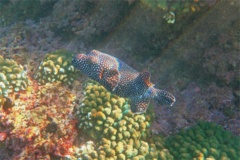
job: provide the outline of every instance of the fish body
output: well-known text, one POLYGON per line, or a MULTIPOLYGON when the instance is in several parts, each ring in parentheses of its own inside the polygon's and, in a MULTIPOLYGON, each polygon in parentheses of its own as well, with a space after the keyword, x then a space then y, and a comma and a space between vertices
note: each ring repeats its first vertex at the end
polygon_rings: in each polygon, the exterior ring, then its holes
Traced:
POLYGON ((90 78, 98 82, 111 92, 116 95, 130 99, 131 111, 134 113, 142 113, 146 111, 150 100, 152 99, 156 100, 159 104, 167 104, 172 106, 175 101, 175 97, 171 94, 166 91, 155 88, 154 85, 150 81, 150 73, 146 71, 144 72, 139 72, 134 69, 119 59, 110 55, 100 52, 96 50, 93 50, 87 54, 79 54, 74 56, 72 60, 73 66, 80 70, 84 74, 90 78))

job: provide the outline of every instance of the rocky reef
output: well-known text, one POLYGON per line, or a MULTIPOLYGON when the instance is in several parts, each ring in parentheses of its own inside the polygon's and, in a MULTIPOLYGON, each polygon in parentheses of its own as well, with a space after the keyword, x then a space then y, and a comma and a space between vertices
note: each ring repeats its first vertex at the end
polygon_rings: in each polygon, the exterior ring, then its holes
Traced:
POLYGON ((6 160, 11 159, 94 159, 100 157, 107 159, 187 159, 234 159, 238 156, 239 145, 240 125, 239 50, 239 14, 240 2, 236 0, 223 1, 219 0, 170 1, 164 0, 118 0, 114 1, 76 0, 1 0, 0 5, 0 140, 0 159, 6 160), (86 77, 80 75, 74 71, 70 64, 71 54, 86 53, 92 49, 96 49, 115 56, 121 59, 134 68, 140 71, 147 69, 151 74, 151 81, 159 88, 171 91, 176 97, 176 104, 172 107, 162 106, 152 103, 146 114, 136 116, 129 112, 128 100, 113 95, 94 82, 90 82, 88 86, 81 86, 86 81, 86 77), (220 139, 224 136, 228 141, 220 139))
MULTIPOLYGON (((221 127, 209 122, 201 122, 194 126, 186 130, 182 129, 178 134, 167 137, 160 134, 156 134, 150 127, 156 114, 154 113, 153 106, 149 107, 148 112, 140 115, 131 113, 127 99, 121 98, 108 92, 104 87, 93 81, 89 81, 83 88, 83 100, 76 100, 76 95, 71 92, 68 87, 64 87, 65 82, 51 82, 44 84, 39 84, 35 79, 27 78, 30 82, 25 91, 19 92, 13 92, 1 99, 2 101, 0 113, 1 118, 0 121, 1 126, 0 139, 0 145, 6 155, 2 156, 6 159, 8 158, 17 159, 21 158, 36 159, 51 159, 55 158, 76 159, 135 159, 175 159, 188 158, 192 159, 197 158, 217 158, 233 159, 239 156, 237 152, 239 148, 240 139, 221 127), (8 150, 14 150, 13 154, 9 154, 8 150)), ((69 58, 63 57, 63 62, 69 58)), ((44 57, 43 61, 47 60, 44 57)), ((54 54, 52 56, 56 58, 54 54)))
POLYGON ((0 144, 6 151, 6 159, 10 158, 11 159, 51 159, 51 156, 58 156, 63 157, 71 154, 73 143, 77 135, 77 130, 75 129, 76 119, 72 116, 74 96, 63 86, 59 83, 51 84, 40 87, 36 82, 31 82, 34 84, 28 87, 26 92, 19 94, 12 94, 6 99, 11 99, 11 104, 6 100, 4 102, 0 112, 1 117, 0 121, 1 127, 1 131, 0 133, 6 136, 1 140, 0 144), (11 154, 8 154, 10 150, 15 151, 11 154))

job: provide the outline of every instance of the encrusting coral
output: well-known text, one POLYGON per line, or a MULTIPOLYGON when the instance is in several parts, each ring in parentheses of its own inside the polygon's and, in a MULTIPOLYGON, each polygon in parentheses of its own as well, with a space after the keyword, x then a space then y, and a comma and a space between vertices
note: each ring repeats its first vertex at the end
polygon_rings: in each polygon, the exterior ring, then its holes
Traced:
POLYGON ((4 96, 7 97, 8 95, 8 93, 16 92, 21 90, 25 90, 27 87, 29 82, 26 73, 23 69, 23 67, 19 65, 13 60, 9 59, 4 59, 0 54, 0 96, 4 96))
POLYGON ((3 142, 7 150, 14 150, 14 152, 11 156, 11 159, 51 159, 52 156, 65 157, 69 157, 73 149, 73 143, 75 140, 77 135, 77 131, 75 127, 77 121, 72 114, 73 108, 74 107, 73 103, 75 96, 60 83, 49 84, 39 87, 35 81, 32 86, 28 87, 27 92, 19 94, 15 93, 8 96, 15 102, 10 107, 1 107, 0 112, 1 117, 0 121, 1 127, 1 134, 5 133, 7 135, 3 142))
POLYGON ((72 56, 73 58, 73 53, 65 51, 59 50, 61 51, 57 51, 50 53, 46 54, 42 62, 39 67, 35 77, 38 81, 40 85, 42 85, 48 83, 57 82, 61 82, 66 84, 71 85, 72 83, 75 79, 78 74, 77 73, 77 72, 71 64, 72 56))
POLYGON ((212 160, 216 159, 227 160, 234 159, 238 159, 240 156, 239 149, 240 151, 240 138, 233 135, 229 132, 224 130, 222 127, 210 122, 200 122, 187 130, 183 130, 177 134, 172 136, 168 137, 166 141, 166 148, 168 148, 170 152, 174 157, 176 159, 194 159, 192 160, 207 159, 212 160))
MULTIPOLYGON (((85 97, 81 105, 77 109, 77 114, 79 118, 79 127, 88 133, 92 139, 100 141, 95 145, 99 159, 145 159, 146 155, 152 158, 158 158, 158 153, 154 144, 150 144, 146 142, 146 138, 148 133, 147 130, 150 126, 150 116, 144 114, 138 115, 131 112, 127 101, 123 98, 118 97, 114 95, 107 91, 104 87, 99 85, 95 83, 88 83, 85 89, 85 97)), ((80 156, 89 156, 94 159, 96 153, 94 151, 94 156, 90 153, 82 155, 78 153, 80 156)))

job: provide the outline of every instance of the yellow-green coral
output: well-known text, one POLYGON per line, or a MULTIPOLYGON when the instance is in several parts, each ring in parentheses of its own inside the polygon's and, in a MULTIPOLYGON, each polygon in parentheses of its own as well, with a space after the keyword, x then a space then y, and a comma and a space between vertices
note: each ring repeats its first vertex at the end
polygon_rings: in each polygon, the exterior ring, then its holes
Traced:
POLYGON ((171 136, 165 139, 161 136, 150 137, 149 132, 150 120, 149 115, 145 114, 139 115, 135 115, 129 110, 129 106, 126 99, 121 98, 114 95, 109 92, 103 87, 95 83, 89 83, 86 87, 84 92, 85 96, 81 105, 77 109, 77 115, 79 118, 79 127, 88 133, 93 140, 95 140, 95 148, 91 146, 89 152, 78 151, 77 156, 78 158, 97 159, 116 159, 123 160, 158 159, 162 160, 185 159, 235 159, 240 156, 237 152, 240 148, 238 144, 240 143, 238 138, 235 137, 220 127, 214 124, 206 122, 201 122, 189 129, 181 131, 178 135, 171 136))
POLYGON ((215 124, 208 122, 199 122, 198 124, 186 130, 182 130, 181 132, 176 135, 169 137, 166 141, 166 146, 175 159, 226 159, 224 160, 237 159, 240 155, 239 151, 240 149, 240 141, 239 137, 233 136, 230 132, 226 131, 221 127, 215 124))
POLYGON ((150 152, 152 148, 150 157, 158 158, 158 151, 153 149, 155 147, 146 143, 147 129, 150 125, 150 117, 144 114, 140 115, 135 115, 131 112, 128 104, 126 99, 118 97, 114 95, 109 92, 103 87, 97 84, 89 83, 85 89, 85 97, 82 104, 78 108, 77 114, 79 118, 79 127, 88 133, 94 140, 98 140, 97 146, 98 150, 98 156, 102 159, 144 159, 150 152))
POLYGON ((240 143, 239 138, 234 136, 230 133, 219 126, 208 122, 201 122, 194 126, 175 135, 165 138, 159 135, 151 136, 149 135, 150 118, 148 114, 136 115, 132 114, 126 99, 121 98, 114 95, 109 92, 103 87, 95 83, 88 83, 84 93, 85 97, 81 105, 77 107, 77 115, 79 118, 79 127, 87 133, 95 141, 90 144, 83 145, 83 147, 77 150, 75 157, 80 159, 111 160, 146 160, 150 159, 155 160, 194 159, 235 159, 240 156, 237 152, 240 148, 238 144, 240 143))
POLYGON ((1 95, 0 97, 0 107, 1 107, 4 101, 3 97, 1 95))
POLYGON ((198 3, 201 1, 196 0, 188 1, 177 1, 159 0, 150 0, 152 1, 146 0, 141 0, 141 3, 146 6, 154 10, 159 9, 166 11, 166 10, 173 11, 177 11, 181 13, 181 12, 185 13, 186 12, 193 12, 200 11, 200 10, 205 8, 203 7, 209 6, 209 4, 206 0, 202 0, 201 3, 198 3))
POLYGON ((18 65, 14 60, 8 59, 4 59, 1 55, 0 57, 0 96, 8 96, 8 93, 15 92, 26 89, 28 85, 28 78, 25 71, 24 71, 22 66, 18 65))
POLYGON ((41 85, 48 83, 55 82, 61 82, 71 85, 72 83, 75 79, 77 75, 76 72, 77 72, 73 66, 71 64, 71 60, 73 56, 73 53, 65 51, 57 51, 55 52, 46 54, 46 55, 43 60, 38 69, 38 71, 35 77, 41 85))
POLYGON ((78 157, 82 157, 84 159, 95 159, 97 160, 98 155, 95 149, 94 142, 90 141, 87 142, 80 147, 82 148, 76 148, 75 151, 75 155, 73 156, 78 157))

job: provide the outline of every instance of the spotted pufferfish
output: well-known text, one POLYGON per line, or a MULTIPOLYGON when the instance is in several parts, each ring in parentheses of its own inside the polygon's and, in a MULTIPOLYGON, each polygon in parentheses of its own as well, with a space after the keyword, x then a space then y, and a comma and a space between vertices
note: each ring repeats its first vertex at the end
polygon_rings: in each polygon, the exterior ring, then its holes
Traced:
POLYGON ((78 54, 73 57, 72 62, 73 66, 78 69, 84 74, 90 78, 98 82, 102 85, 109 91, 121 97, 130 99, 130 104, 132 112, 137 114, 145 112, 151 99, 153 99, 161 104, 166 104, 171 106, 175 103, 175 98, 173 95, 166 91, 155 88, 153 84, 150 81, 150 74, 148 71, 140 72, 137 71, 119 59, 110 55, 96 50, 93 50, 87 54, 78 54))

